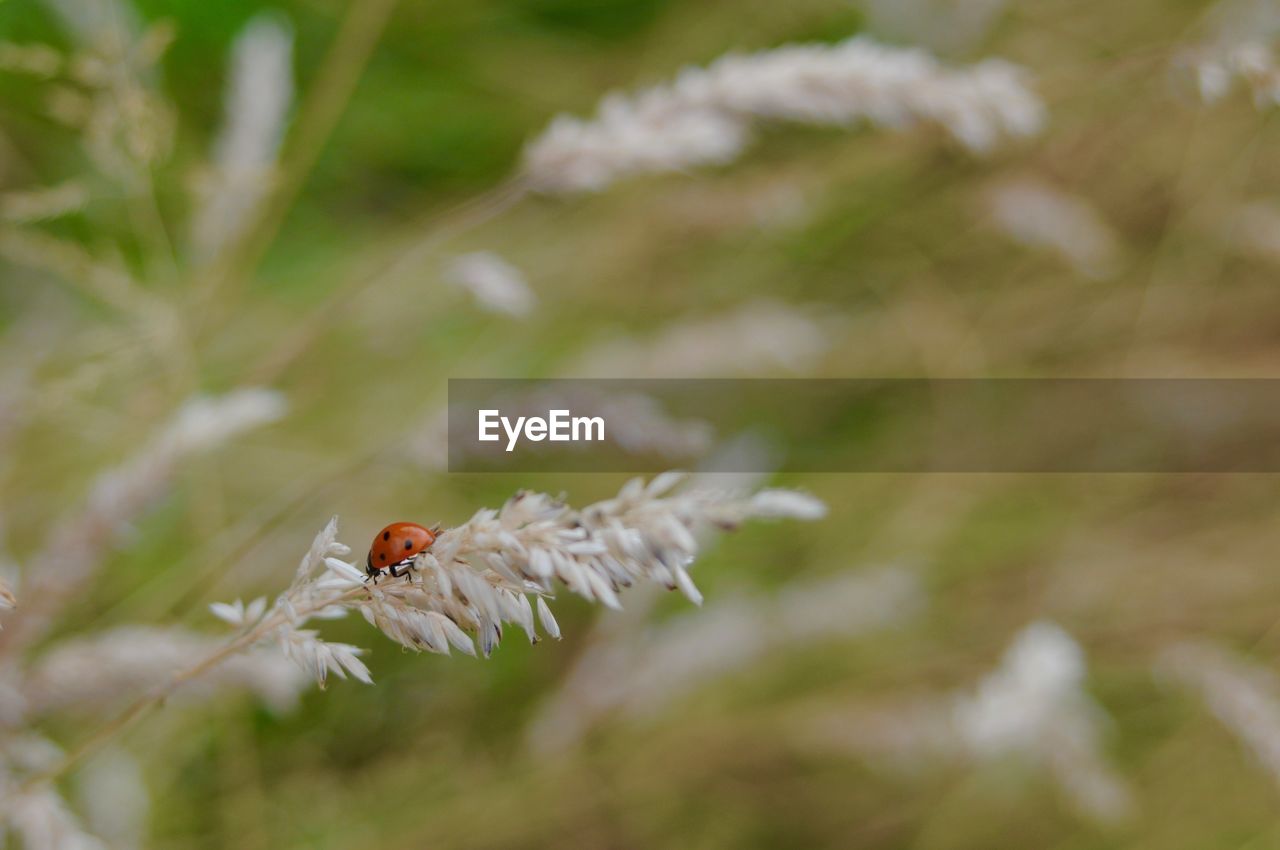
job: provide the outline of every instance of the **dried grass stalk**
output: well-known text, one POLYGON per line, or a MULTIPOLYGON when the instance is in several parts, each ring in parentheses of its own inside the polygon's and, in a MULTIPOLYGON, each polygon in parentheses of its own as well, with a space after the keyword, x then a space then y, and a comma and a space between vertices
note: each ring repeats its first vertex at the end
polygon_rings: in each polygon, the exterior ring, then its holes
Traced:
POLYGON ((675 491, 682 475, 668 472, 647 483, 633 479, 616 497, 577 511, 543 493, 520 492, 498 510, 483 509, 465 524, 441 532, 432 548, 414 559, 406 576, 369 582, 362 566, 343 559, 351 550, 337 541, 336 519, 322 530, 301 562, 292 585, 268 611, 264 603, 217 605, 214 613, 242 629, 236 649, 270 638, 323 686, 329 674, 371 681, 357 647, 325 642, 315 630, 303 628, 310 620, 357 611, 388 638, 407 648, 447 654, 452 650, 489 655, 502 639, 504 625, 513 624, 536 642, 535 616, 546 632, 558 637, 559 627, 543 599, 558 587, 616 609, 621 590, 643 580, 681 591, 696 604, 702 600, 687 571, 700 548, 697 534, 705 529, 732 530, 752 518, 816 519, 826 513, 821 501, 792 491, 766 490, 747 496, 694 489, 675 491))
POLYGON ((1212 644, 1200 642, 1183 642, 1167 648, 1158 659, 1156 669, 1162 677, 1198 693, 1215 717, 1238 738, 1241 744, 1280 786, 1280 678, 1271 670, 1248 661, 1212 644))
POLYGON ((1001 60, 988 60, 967 68, 948 69, 923 50, 884 47, 860 36, 834 45, 792 45, 745 55, 730 54, 703 68, 687 68, 671 83, 629 95, 609 94, 590 120, 560 115, 525 150, 525 173, 534 189, 548 194, 599 190, 628 175, 681 171, 696 166, 726 163, 736 158, 749 142, 752 124, 760 119, 842 127, 864 122, 895 130, 922 123, 938 124, 966 149, 979 154, 989 153, 1003 137, 1027 137, 1039 132, 1044 122, 1044 107, 1028 86, 1024 70, 1001 60))
POLYGON ((19 591, 24 603, 12 616, 0 638, 0 650, 10 652, 42 635, 52 624, 52 620, 72 596, 81 592, 83 584, 95 573, 112 546, 136 519, 166 491, 182 460, 193 453, 213 448, 245 431, 281 418, 286 405, 279 393, 255 388, 239 390, 220 397, 198 397, 186 403, 168 424, 127 461, 97 477, 83 504, 67 512, 50 530, 43 548, 30 560, 19 591))
POLYGON ((1120 822, 1133 813, 1133 798, 1128 785, 1107 760, 1102 745, 1102 731, 1109 718, 1084 689, 1085 663, 1083 651, 1070 635, 1052 623, 1040 622, 1028 626, 1014 639, 997 668, 979 681, 973 690, 957 693, 940 700, 920 700, 884 711, 835 710, 811 714, 796 725, 798 741, 807 746, 843 748, 859 756, 884 759, 899 767, 913 767, 939 759, 968 760, 979 763, 1014 758, 1042 768, 1056 781, 1070 803, 1081 815, 1104 824, 1120 822))
MULTIPOLYGON (((221 640, 174 627, 126 626, 82 639, 63 641, 36 661, 22 685, 31 715, 67 710, 92 711, 114 706, 166 684, 173 675, 220 648, 221 640)), ((282 712, 292 709, 305 680, 283 655, 267 648, 238 655, 197 681, 188 682, 173 695, 180 700, 196 700, 237 689, 251 691, 273 709, 282 712)))
POLYGON ((215 144, 212 171, 199 182, 200 204, 192 220, 192 251, 197 262, 206 262, 217 256, 243 235, 243 229, 252 223, 276 176, 277 159, 293 98, 292 33, 286 22, 275 16, 263 13, 250 21, 232 45, 230 74, 226 90, 224 123, 215 144))
POLYGON ((458 256, 450 263, 447 273, 451 281, 468 292, 479 306, 487 311, 519 318, 529 315, 536 306, 537 299, 521 271, 494 253, 485 251, 470 253, 458 256))
POLYGON ((1119 269, 1121 260, 1120 244, 1114 232, 1093 207, 1084 199, 1070 195, 1038 180, 1025 178, 996 186, 987 197, 990 214, 995 224, 1012 239, 1027 246, 1046 250, 1057 255, 1081 276, 1092 279, 1112 278, 1119 269))
POLYGON ((793 646, 851 638, 898 623, 921 608, 923 592, 915 575, 897 567, 867 573, 851 572, 791 586, 777 596, 741 597, 727 600, 695 616, 680 616, 637 634, 627 634, 624 641, 605 640, 592 647, 580 658, 561 690, 548 702, 530 725, 527 736, 529 748, 540 753, 558 752, 576 744, 591 728, 613 713, 636 719, 654 715, 696 687, 754 664, 768 653, 793 646))

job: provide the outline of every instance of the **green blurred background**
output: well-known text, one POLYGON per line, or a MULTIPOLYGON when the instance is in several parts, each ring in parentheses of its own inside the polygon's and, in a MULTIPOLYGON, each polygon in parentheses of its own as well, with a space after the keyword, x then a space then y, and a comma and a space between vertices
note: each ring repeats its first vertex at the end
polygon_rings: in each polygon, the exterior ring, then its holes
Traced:
MULTIPOLYGON (((562 375, 607 340, 657 338, 673 322, 705 322, 761 299, 812 318, 827 340, 805 376, 1270 376, 1280 330, 1274 259, 1242 251, 1225 233, 1239 204, 1273 201, 1280 169, 1275 120, 1240 94, 1212 107, 1195 103, 1175 73, 1179 50, 1197 41, 1209 4, 1160 0, 1105 4, 1039 0, 1009 4, 968 44, 947 46, 950 62, 997 54, 1030 67, 1051 116, 1043 137, 975 161, 935 132, 770 128, 740 162, 691 174, 632 180, 596 196, 531 200, 441 243, 324 314, 316 306, 377 271, 516 170, 522 145, 560 111, 587 115, 603 92, 656 83, 729 51, 847 38, 876 23, 854 2, 667 2, 663 0, 525 0, 440 4, 401 0, 284 224, 243 288, 208 308, 135 226, 136 191, 89 173, 90 203, 42 230, 120 260, 187 323, 160 331, 38 271, 6 264, 0 283, 3 359, 35 372, 0 482, 10 549, 19 563, 99 471, 121 460, 188 395, 266 380, 291 401, 287 419, 186 465, 173 492, 135 527, 47 642, 128 623, 178 623, 213 632, 209 601, 279 593, 315 531, 334 513, 354 549, 390 520, 456 523, 522 487, 567 493, 579 505, 617 491, 618 475, 452 476, 421 466, 404 443, 442 402, 447 377, 562 375), (995 181, 1029 175, 1088 200, 1115 232, 1123 260, 1113 276, 1089 281, 1052 255, 1011 243, 985 217, 983 199, 995 181), (541 303, 523 322, 482 312, 444 279, 449 256, 492 249, 523 270, 541 303), (782 197, 800 211, 776 219, 749 213, 782 197), (301 329, 305 344, 283 362, 271 358, 301 329)), ((1277 656, 1277 481, 1267 476, 780 475, 775 482, 813 491, 832 509, 824 523, 752 526, 715 544, 694 571, 711 615, 730 599, 769 599, 796 583, 897 565, 919 577, 926 607, 866 633, 777 642, 745 666, 710 675, 644 717, 606 715, 572 746, 543 753, 529 730, 590 646, 616 631, 642 649, 693 607, 672 596, 616 621, 576 599, 557 600, 565 640, 530 647, 512 638, 489 661, 406 654, 358 621, 325 624, 326 636, 369 647, 375 687, 342 682, 304 694, 296 711, 275 714, 243 695, 168 708, 119 743, 136 757, 151 797, 146 846, 161 848, 583 847, 1254 848, 1280 846, 1275 781, 1192 694, 1165 686, 1151 670, 1160 649, 1183 638, 1211 638, 1271 667, 1277 656), (1134 816, 1106 827, 1079 816, 1045 772, 1013 758, 973 764, 924 759, 903 772, 811 740, 813 717, 860 717, 973 686, 1026 623, 1049 617, 1076 637, 1089 657, 1088 689, 1110 716, 1102 745, 1135 794, 1134 816)), ((175 38, 148 82, 174 111, 174 145, 151 173, 158 221, 181 242, 192 183, 219 125, 227 51, 247 20, 270 7, 293 23, 298 96, 312 90, 348 5, 327 0, 267 4, 138 1, 141 19, 173 22, 175 38)), ((0 176, 7 191, 52 184, 87 172, 78 136, 47 117, 45 85, 12 73, 0 76, 0 176)), ((45 7, 30 0, 0 2, 0 39, 77 48, 45 7)), ((44 729, 57 741, 80 740, 97 720, 71 715, 44 729)), ((765 365, 747 374, 774 378, 795 372, 765 365)))

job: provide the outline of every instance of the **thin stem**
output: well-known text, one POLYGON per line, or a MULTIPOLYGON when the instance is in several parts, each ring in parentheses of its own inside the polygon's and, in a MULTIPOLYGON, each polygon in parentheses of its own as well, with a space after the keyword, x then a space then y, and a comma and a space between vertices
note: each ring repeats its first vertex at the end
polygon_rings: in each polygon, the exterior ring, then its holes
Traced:
POLYGON ((442 218, 421 237, 415 240, 383 266, 367 277, 353 277, 334 291, 306 317, 297 323, 297 329, 263 358, 249 378, 250 382, 271 385, 318 340, 334 318, 342 314, 362 292, 394 279, 426 258, 442 244, 464 232, 490 221, 516 205, 528 195, 528 184, 521 178, 514 178, 445 212, 442 218))
MULTIPOLYGON (((150 694, 139 698, 50 768, 27 779, 23 784, 24 789, 50 782, 65 774, 158 707, 181 686, 211 671, 232 656, 262 640, 273 630, 284 624, 290 617, 282 610, 276 610, 246 632, 231 640, 198 663, 173 675, 168 682, 150 694)), ((297 611, 297 622, 303 622, 312 614, 326 607, 353 599, 365 592, 363 588, 354 588, 336 596, 314 603, 297 611)))
POLYGON ((94 753, 164 702, 180 685, 210 670, 232 655, 260 638, 262 625, 231 641, 198 664, 177 674, 165 685, 153 693, 140 698, 127 707, 123 712, 100 728, 89 738, 63 757, 56 765, 28 779, 23 785, 28 788, 54 780, 94 753))
POLYGON ((144 169, 138 176, 137 185, 128 187, 130 195, 129 204, 139 236, 149 245, 153 254, 159 256, 169 282, 176 281, 180 274, 176 248, 160 208, 153 178, 149 170, 144 169))

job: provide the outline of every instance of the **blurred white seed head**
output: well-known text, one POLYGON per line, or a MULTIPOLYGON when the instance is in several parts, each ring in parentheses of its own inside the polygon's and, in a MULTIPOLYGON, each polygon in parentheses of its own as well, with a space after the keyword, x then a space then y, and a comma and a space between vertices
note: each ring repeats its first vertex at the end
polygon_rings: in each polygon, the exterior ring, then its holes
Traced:
POLYGON ((1275 62, 1273 44, 1280 31, 1280 7, 1271 0, 1221 0, 1210 8, 1205 20, 1206 34, 1198 44, 1182 49, 1174 58, 1174 69, 1204 103, 1213 104, 1228 96, 1235 88, 1243 86, 1252 96, 1258 109, 1265 109, 1280 103, 1280 71, 1275 62))
POLYGON ((146 314, 147 318, 156 320, 156 327, 164 327, 164 310, 157 309, 154 302, 147 302, 130 273, 117 258, 96 256, 76 242, 58 237, 33 227, 0 228, 0 256, 15 264, 54 275, 80 287, 94 298, 129 313, 146 314))
MULTIPOLYGON (((17 605, 17 599, 11 587, 10 583, 12 579, 6 574, 0 574, 0 612, 14 609, 17 605)), ((7 559, 3 565, 8 568, 7 559)), ((0 556, 1 560, 5 556, 0 556)))
POLYGON ((45 44, 29 43, 0 42, 0 69, 12 73, 23 73, 39 78, 51 78, 62 72, 65 63, 63 53, 45 44))
POLYGON ((1229 246, 1244 254, 1273 263, 1280 263, 1280 207, 1270 202, 1256 201, 1242 205, 1227 215, 1222 223, 1222 236, 1229 246))
MULTIPOLYGON (((197 396, 184 404, 165 427, 129 460, 99 477, 90 491, 85 509, 76 517, 80 535, 60 533, 52 536, 46 551, 38 560, 38 565, 57 558, 57 551, 66 550, 66 539, 75 536, 96 541, 99 549, 105 539, 118 534, 165 489, 178 464, 188 455, 214 448, 245 432, 279 420, 284 415, 287 405, 280 393, 258 388, 235 390, 222 396, 197 396)), ((76 549, 74 555, 82 559, 86 552, 76 549)), ((59 579, 65 582, 68 575, 64 572, 59 579)))
POLYGON ((654 715, 697 688, 755 663, 768 653, 816 642, 853 638, 899 623, 921 610, 924 595, 916 575, 898 567, 869 572, 849 572, 792 585, 776 596, 762 595, 724 600, 695 615, 677 616, 640 634, 622 634, 618 640, 605 639, 591 646, 575 664, 563 684, 532 721, 527 732, 528 747, 539 753, 558 752, 574 745, 592 728, 615 713, 635 719, 654 715))
POLYGON ((941 760, 968 760, 976 763, 1015 757, 1043 769, 1058 784, 1066 798, 1081 815, 1104 824, 1119 822, 1133 813, 1133 795, 1121 775, 1108 763, 1100 740, 1107 716, 1084 690, 1085 661, 1082 649, 1065 631, 1050 622, 1039 622, 1026 627, 1008 648, 999 666, 971 689, 939 699, 915 700, 891 709, 867 710, 844 706, 802 717, 797 739, 803 746, 838 747, 860 757, 882 761, 897 768, 914 768, 941 760))
POLYGON ((1115 275, 1120 264, 1121 254, 1118 240, 1112 230, 1086 201, 1060 191, 1038 180, 1024 179, 997 186, 988 193, 987 201, 990 215, 997 227, 1014 240, 1026 246, 1047 250, 1057 255, 1079 274, 1090 279, 1102 279, 1115 275))
POLYGON ((183 460, 193 453, 209 450, 251 429, 279 420, 287 406, 281 394, 258 388, 246 388, 215 397, 199 396, 185 403, 166 424, 128 460, 98 476, 82 505, 68 511, 48 532, 42 549, 28 562, 19 591, 25 602, 11 617, 13 628, 9 641, 29 641, 44 631, 64 604, 98 568, 113 544, 129 531, 132 523, 165 493, 183 460))
POLYGON ((754 515, 760 517, 784 517, 814 521, 824 518, 827 513, 827 507, 822 501, 808 494, 796 491, 779 489, 765 489, 751 497, 751 509, 754 515))
POLYGON ((1187 51, 1180 58, 1181 66, 1190 73, 1193 84, 1201 100, 1207 104, 1214 104, 1228 96, 1240 84, 1249 91, 1258 109, 1270 108, 1280 103, 1280 70, 1277 66, 1273 50, 1268 44, 1255 41, 1210 45, 1187 51))
POLYGON ((725 113, 691 106, 670 89, 656 88, 628 98, 617 93, 603 98, 593 119, 586 121, 564 115, 555 117, 541 135, 531 142, 525 152, 525 169, 534 185, 542 192, 561 193, 602 190, 621 178, 643 174, 677 172, 698 166, 726 164, 737 158, 748 142, 745 120, 725 113))
POLYGON ((24 722, 27 716, 27 699, 23 691, 23 679, 15 668, 0 670, 0 727, 17 728, 24 722))
POLYGON ((9 222, 20 223, 36 222, 59 217, 80 210, 87 202, 89 197, 87 188, 79 182, 69 181, 58 185, 29 191, 9 192, 0 195, 0 217, 9 222))
POLYGON ((868 29, 875 35, 891 41, 917 45, 943 53, 961 53, 974 47, 988 32, 1008 4, 1008 0, 863 0, 862 6, 866 13, 868 29))
POLYGON ((1069 704, 1078 701, 1085 671, 1083 653, 1073 639, 1056 625, 1042 622, 1028 626, 1008 649, 999 668, 983 679, 972 694, 958 699, 955 710, 960 731, 967 745, 980 754, 994 754, 1013 749, 1035 749, 1040 738, 1059 712, 1071 709, 1069 704))
MULTIPOLYGON (((630 378, 677 378, 808 374, 817 367, 839 334, 840 318, 816 317, 818 312, 761 298, 717 316, 676 320, 649 337, 631 337, 615 334, 577 355, 564 371, 565 377, 630 378)), ((703 456, 715 435, 708 422, 674 419, 647 396, 632 394, 590 399, 589 404, 608 403, 614 410, 608 437, 635 451, 653 451, 676 461, 703 456), (613 429, 613 423, 621 423, 621 430, 613 429)), ((408 435, 406 448, 409 456, 424 469, 445 469, 448 463, 448 409, 441 407, 430 412, 408 435)))
POLYGON ((671 460, 687 460, 699 457, 711 448, 715 434, 713 426, 704 420, 679 419, 669 413, 658 399, 642 393, 622 393, 600 400, 599 405, 572 409, 588 409, 600 415, 611 425, 606 438, 617 444, 623 451, 638 454, 656 454, 671 460))
POLYGON ((83 812, 88 829, 108 842, 112 850, 135 850, 144 846, 151 800, 138 761, 119 748, 112 748, 101 753, 87 762, 76 777, 76 798, 79 810, 83 812))
POLYGON ((730 492, 749 492, 760 487, 781 464, 783 453, 773 440, 753 431, 744 431, 725 440, 715 447, 714 451, 702 459, 690 485, 702 489, 730 492))
POLYGON ((448 278, 455 284, 468 292, 479 306, 487 311, 517 317, 524 317, 531 313, 538 301, 521 271, 492 252, 484 251, 465 254, 454 258, 447 270, 448 278))
POLYGON ((278 421, 286 414, 287 403, 281 393, 261 388, 244 388, 219 396, 198 396, 187 402, 178 412, 170 427, 161 437, 161 443, 171 445, 171 451, 182 454, 212 448, 249 430, 278 421))
POLYGON ((1156 671, 1160 677, 1196 692, 1214 715, 1271 776, 1280 787, 1280 678, 1272 670, 1250 662, 1220 647, 1204 642, 1185 642, 1169 647, 1157 658, 1156 671))
MULTIPOLYGON (((61 641, 33 664, 23 687, 31 714, 72 710, 91 713, 112 706, 167 683, 174 674, 197 663, 222 645, 219 639, 179 629, 129 625, 82 639, 61 641)), ((221 692, 239 689, 252 693, 277 712, 290 711, 306 681, 281 653, 264 649, 234 656, 203 677, 181 686, 174 694, 178 701, 210 699, 221 692)))
POLYGON ((45 0, 46 4, 60 15, 77 46, 64 71, 74 85, 59 83, 49 88, 48 105, 50 116, 76 129, 87 156, 102 174, 130 185, 169 152, 176 122, 173 111, 156 86, 154 68, 173 39, 174 28, 165 20, 143 29, 138 18, 126 0, 45 0))
POLYGON ((127 0, 44 0, 44 5, 58 16, 66 29, 83 47, 118 49, 136 39, 142 28, 137 12, 127 0))
POLYGON ((14 792, 0 804, 3 818, 22 839, 25 850, 107 850, 107 844, 86 832, 58 794, 50 788, 41 788, 14 792))
POLYGON ((949 69, 921 50, 888 48, 860 36, 834 45, 792 45, 745 55, 728 54, 705 68, 685 68, 673 82, 631 95, 609 94, 590 120, 559 116, 525 150, 525 173, 537 191, 560 193, 601 190, 617 180, 632 175, 680 171, 696 166, 726 163, 737 157, 748 141, 752 124, 761 119, 821 125, 851 126, 862 122, 894 130, 920 123, 936 123, 972 153, 988 154, 1002 138, 1035 135, 1044 123, 1044 106, 1028 86, 1024 70, 998 59, 965 68, 949 69))
POLYGON ((686 378, 703 377, 754 376, 773 374, 804 374, 812 370, 833 346, 834 322, 817 320, 809 311, 770 299, 756 300, 717 316, 681 319, 668 324, 648 339, 614 335, 580 354, 567 372, 576 377, 686 378))
POLYGON ((1017 754, 1043 763, 1081 814, 1104 823, 1125 819, 1132 811, 1132 795, 1121 776, 1109 765, 1101 748, 1101 727, 1108 718, 1084 690, 1085 662, 1083 650, 1069 634, 1051 622, 1039 622, 1024 628, 1007 651, 1000 666, 980 682, 974 692, 956 697, 952 713, 961 742, 978 759, 1017 754))
POLYGON ((214 258, 242 234, 274 183, 278 156, 293 99, 292 31, 286 19, 276 14, 258 14, 246 26, 232 45, 224 105, 224 123, 214 146, 212 168, 198 186, 199 206, 192 222, 192 248, 197 261, 204 262, 214 258))

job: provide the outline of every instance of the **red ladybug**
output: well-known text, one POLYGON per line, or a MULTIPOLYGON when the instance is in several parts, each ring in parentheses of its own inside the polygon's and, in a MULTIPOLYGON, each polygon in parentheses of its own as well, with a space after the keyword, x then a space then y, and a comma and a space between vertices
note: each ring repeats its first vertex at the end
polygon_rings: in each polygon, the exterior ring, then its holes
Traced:
POLYGON ((413 522, 397 522, 387 526, 375 537, 367 557, 367 574, 374 579, 384 571, 389 571, 392 576, 399 577, 403 575, 414 558, 431 547, 435 541, 438 529, 429 529, 413 522))

